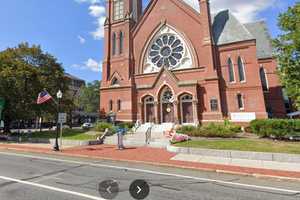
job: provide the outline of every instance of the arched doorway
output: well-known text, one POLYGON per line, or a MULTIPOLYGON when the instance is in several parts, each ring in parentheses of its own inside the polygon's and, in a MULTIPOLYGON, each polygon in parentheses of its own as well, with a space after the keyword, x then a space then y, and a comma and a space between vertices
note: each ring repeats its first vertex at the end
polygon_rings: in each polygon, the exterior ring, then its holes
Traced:
POLYGON ((192 95, 188 94, 187 94, 180 96, 180 105, 181 121, 183 124, 188 123, 194 123, 193 105, 193 99, 192 95))
POLYGON ((174 99, 174 95, 170 88, 166 87, 166 89, 165 87, 161 93, 160 104, 161 102, 161 122, 164 123, 173 123, 174 121, 174 103, 173 105, 174 99))
POLYGON ((155 122, 155 115, 154 102, 154 98, 151 96, 146 96, 148 97, 144 98, 144 117, 145 123, 154 122, 155 122))

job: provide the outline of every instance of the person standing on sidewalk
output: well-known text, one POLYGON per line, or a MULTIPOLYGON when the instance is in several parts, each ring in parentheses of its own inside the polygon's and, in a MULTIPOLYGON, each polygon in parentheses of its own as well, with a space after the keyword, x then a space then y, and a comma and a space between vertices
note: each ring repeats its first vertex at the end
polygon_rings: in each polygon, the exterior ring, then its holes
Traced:
POLYGON ((123 137, 125 134, 126 133, 126 129, 124 128, 118 128, 117 131, 118 141, 117 146, 118 144, 118 149, 121 150, 125 149, 123 141, 123 137))

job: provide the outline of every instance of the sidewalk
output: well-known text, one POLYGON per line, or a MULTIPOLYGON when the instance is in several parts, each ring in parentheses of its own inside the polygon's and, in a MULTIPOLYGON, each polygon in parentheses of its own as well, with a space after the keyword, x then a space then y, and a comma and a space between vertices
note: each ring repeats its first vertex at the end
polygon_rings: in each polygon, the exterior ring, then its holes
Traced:
POLYGON ((181 155, 169 152, 164 149, 150 148, 146 147, 128 148, 125 150, 117 150, 115 146, 107 145, 102 145, 82 147, 72 148, 67 148, 60 152, 53 152, 50 146, 39 146, 27 144, 0 144, 0 150, 12 150, 36 153, 43 153, 55 155, 60 155, 90 158, 95 159, 100 159, 131 162, 155 165, 158 166, 164 166, 200 170, 211 171, 223 173, 228 173, 261 177, 266 177, 281 178, 295 180, 300 180, 300 168, 296 169, 298 171, 288 171, 288 167, 286 170, 270 169, 256 168, 260 166, 250 165, 249 166, 244 164, 241 166, 237 164, 223 163, 212 159, 200 160, 196 162, 194 160, 186 161, 189 159, 178 159, 181 155))

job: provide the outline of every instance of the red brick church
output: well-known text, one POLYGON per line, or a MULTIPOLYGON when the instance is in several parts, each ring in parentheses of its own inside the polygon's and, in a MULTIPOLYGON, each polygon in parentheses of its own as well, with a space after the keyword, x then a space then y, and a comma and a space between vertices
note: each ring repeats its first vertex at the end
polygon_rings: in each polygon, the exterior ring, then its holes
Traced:
POLYGON ((117 121, 135 121, 163 123, 195 124, 228 119, 235 122, 247 122, 253 119, 272 117, 284 117, 286 113, 282 91, 276 71, 277 66, 276 61, 272 56, 272 49, 270 37, 264 21, 243 24, 227 10, 214 14, 210 12, 209 0, 194 0, 197 6, 190 6, 191 0, 152 0, 144 11, 142 7, 142 0, 107 0, 107 18, 105 24, 105 53, 103 65, 101 91, 101 102, 100 109, 102 113, 115 113, 117 121))

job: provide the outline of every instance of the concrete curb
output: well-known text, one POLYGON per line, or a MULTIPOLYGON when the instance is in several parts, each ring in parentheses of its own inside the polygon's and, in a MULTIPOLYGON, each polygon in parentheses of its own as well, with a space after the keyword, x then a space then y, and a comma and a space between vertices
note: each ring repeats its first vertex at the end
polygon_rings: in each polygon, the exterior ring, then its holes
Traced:
POLYGON ((168 146, 167 147, 167 151, 174 153, 190 154, 194 155, 207 156, 219 157, 233 159, 245 159, 250 160, 271 161, 280 162, 295 163, 300 163, 300 155, 290 154, 278 153, 274 153, 252 152, 242 151, 220 150, 208 149, 194 148, 178 147, 170 145, 168 146))
MULTIPOLYGON (((96 140, 69 140, 63 139, 62 141, 62 145, 65 146, 81 146, 98 145, 103 143, 103 142, 96 140)), ((54 145, 55 141, 55 139, 36 138, 28 138, 24 139, 24 138, 19 139, 18 137, 11 137, 9 138, 11 141, 22 142, 20 141, 25 142, 36 143, 45 144, 49 144, 54 145)))
MULTIPOLYGON (((42 152, 38 150, 34 150, 18 148, 9 148, 11 147, 1 148, 0 146, 0 149, 2 149, 18 151, 29 153, 41 153, 49 155, 58 155, 71 157, 84 158, 103 160, 112 161, 126 162, 130 163, 134 163, 150 165, 164 167, 172 167, 182 169, 200 170, 209 172, 213 172, 227 174, 239 175, 246 176, 250 176, 258 178, 266 178, 284 180, 295 181, 300 182, 300 178, 295 178, 287 176, 278 176, 263 174, 234 171, 224 170, 212 169, 208 167, 198 167, 186 166, 174 164, 163 163, 159 163, 147 161, 130 160, 124 159, 117 159, 104 157, 96 156, 81 155, 77 154, 64 153, 63 151, 59 152, 42 152)), ((275 170, 269 170, 272 171, 277 171, 275 170)))

